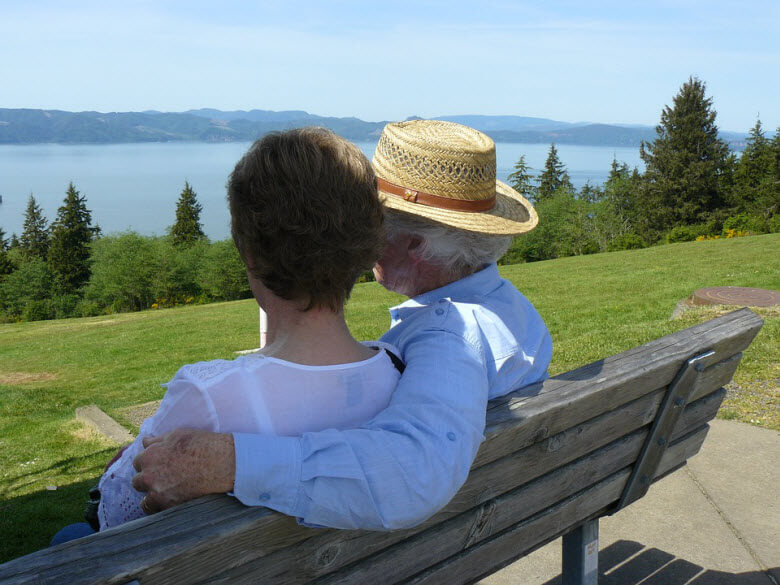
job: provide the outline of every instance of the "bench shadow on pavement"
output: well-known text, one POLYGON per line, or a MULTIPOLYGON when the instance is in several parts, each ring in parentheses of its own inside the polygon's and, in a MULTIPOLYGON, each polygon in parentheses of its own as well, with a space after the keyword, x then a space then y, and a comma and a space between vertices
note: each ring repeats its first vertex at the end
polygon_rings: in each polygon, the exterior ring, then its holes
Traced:
MULTIPOLYGON (((698 565, 656 548, 647 548, 643 545, 634 541, 620 540, 599 552, 599 585, 772 585, 773 581, 764 571, 755 571, 735 574, 707 569, 698 565)), ((543 584, 546 585, 561 585, 561 575, 543 584)))

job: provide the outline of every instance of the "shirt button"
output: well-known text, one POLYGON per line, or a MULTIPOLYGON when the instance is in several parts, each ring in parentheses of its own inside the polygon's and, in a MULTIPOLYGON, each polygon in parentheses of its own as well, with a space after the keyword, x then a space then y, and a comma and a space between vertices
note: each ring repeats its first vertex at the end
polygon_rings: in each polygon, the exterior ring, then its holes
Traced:
POLYGON ((270 494, 266 493, 262 493, 259 497, 260 501, 268 501, 270 498, 270 494))
POLYGON ((454 432, 448 432, 447 434, 447 438, 451 441, 455 441, 456 440, 456 436, 454 432))
POLYGON ((435 313, 438 315, 442 315, 444 314, 444 310, 440 308, 439 308, 435 310, 435 313))

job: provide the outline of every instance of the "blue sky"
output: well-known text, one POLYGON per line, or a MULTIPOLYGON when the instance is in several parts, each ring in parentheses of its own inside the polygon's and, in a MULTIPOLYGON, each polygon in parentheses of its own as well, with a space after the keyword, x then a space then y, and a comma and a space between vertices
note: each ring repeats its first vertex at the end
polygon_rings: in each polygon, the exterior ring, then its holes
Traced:
POLYGON ((777 0, 737 1, 661 0, 629 1, 397 1, 193 0, 185 2, 159 0, 45 1, 0 0, 0 107, 112 111, 145 110, 181 111, 192 108, 302 110, 323 115, 352 116, 375 121, 454 114, 497 114, 545 117, 559 120, 654 124, 683 82, 692 74, 705 81, 723 130, 747 131, 759 116, 770 131, 780 125, 780 4, 777 0))

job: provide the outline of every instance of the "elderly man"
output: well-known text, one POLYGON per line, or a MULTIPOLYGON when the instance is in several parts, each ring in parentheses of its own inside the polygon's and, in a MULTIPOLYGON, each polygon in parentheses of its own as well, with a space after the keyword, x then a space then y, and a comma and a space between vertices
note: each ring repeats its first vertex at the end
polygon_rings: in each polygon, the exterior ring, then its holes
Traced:
POLYGON ((374 270, 379 283, 411 299, 391 309, 392 327, 381 339, 399 348, 407 367, 388 407, 365 426, 345 431, 328 430, 291 437, 209 433, 183 429, 145 441, 146 449, 135 460, 134 488, 147 492, 141 507, 151 513, 209 493, 230 492, 245 504, 265 506, 299 518, 302 523, 340 528, 391 529, 417 525, 444 506, 463 484, 483 437, 487 400, 545 378, 552 351, 551 338, 539 314, 511 283, 500 278, 495 261, 507 250, 513 236, 531 230, 539 220, 526 198, 496 179, 495 148, 490 138, 471 128, 446 122, 420 120, 386 125, 373 158, 379 190, 387 209, 388 246, 374 270))

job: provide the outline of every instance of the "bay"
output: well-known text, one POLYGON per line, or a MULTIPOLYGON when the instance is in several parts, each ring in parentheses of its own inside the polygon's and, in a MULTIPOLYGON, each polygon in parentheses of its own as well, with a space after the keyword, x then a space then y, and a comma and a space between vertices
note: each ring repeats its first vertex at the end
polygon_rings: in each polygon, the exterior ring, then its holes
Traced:
MULTIPOLYGON (((186 180, 192 185, 203 208, 201 220, 206 233, 213 241, 229 237, 229 217, 225 197, 225 186, 229 173, 251 143, 145 143, 102 145, 70 145, 48 144, 26 145, 0 145, 0 224, 9 238, 12 233, 21 234, 28 197, 32 192, 50 223, 54 219, 71 180, 86 199, 94 221, 106 233, 133 230, 145 235, 162 235, 174 221, 176 202, 186 180)), ((637 148, 555 145, 577 189, 589 181, 594 185, 603 183, 608 176, 613 157, 633 167, 643 168, 637 148)), ((513 170, 513 165, 523 154, 532 174, 539 175, 547 157, 549 144, 497 143, 497 176, 503 181, 513 170)), ((376 142, 361 142, 357 145, 370 159, 376 146, 376 142)))

